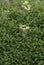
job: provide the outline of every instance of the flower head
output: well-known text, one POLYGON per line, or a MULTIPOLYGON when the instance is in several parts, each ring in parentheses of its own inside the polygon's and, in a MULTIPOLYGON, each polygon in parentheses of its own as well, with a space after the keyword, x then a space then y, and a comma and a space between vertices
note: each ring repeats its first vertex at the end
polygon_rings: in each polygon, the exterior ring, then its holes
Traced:
POLYGON ((22 7, 26 10, 30 10, 31 6, 28 1, 24 1, 26 2, 23 2, 22 7))
POLYGON ((22 3, 24 4, 28 4, 30 2, 26 1, 24 2, 22 3))
POLYGON ((24 31, 29 30, 29 26, 23 25, 19 25, 19 29, 20 29, 24 31))

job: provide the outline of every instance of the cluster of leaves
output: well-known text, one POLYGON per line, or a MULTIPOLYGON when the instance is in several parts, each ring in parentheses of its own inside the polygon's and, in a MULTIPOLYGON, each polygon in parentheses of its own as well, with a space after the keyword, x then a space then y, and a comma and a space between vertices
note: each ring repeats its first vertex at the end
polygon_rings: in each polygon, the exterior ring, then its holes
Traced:
POLYGON ((29 11, 24 10, 21 6, 23 1, 24 0, 19 1, 21 0, 15 0, 15 3, 11 4, 12 3, 3 3, 1 4, 0 2, 0 65, 44 65, 44 6, 43 8, 44 5, 42 0, 40 0, 40 2, 36 3, 34 2, 37 1, 39 0, 32 0, 34 1, 30 0, 29 1, 32 6, 31 5, 31 10, 29 11), (24 24, 29 26, 30 27, 28 31, 25 33, 21 30, 20 31, 19 26, 20 24, 24 25, 24 24), (5 12, 5 11, 9 11, 10 12, 5 12))

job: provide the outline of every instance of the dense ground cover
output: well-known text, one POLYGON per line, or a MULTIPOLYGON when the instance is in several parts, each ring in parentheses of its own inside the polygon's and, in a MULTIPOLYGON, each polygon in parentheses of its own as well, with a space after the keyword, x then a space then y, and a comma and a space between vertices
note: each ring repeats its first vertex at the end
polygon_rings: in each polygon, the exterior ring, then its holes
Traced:
POLYGON ((13 3, 3 3, 1 4, 0 2, 0 65, 44 65, 44 1, 42 0, 28 0, 28 5, 32 5, 31 6, 28 10, 27 8, 28 8, 26 4, 25 1, 26 0, 15 0, 15 2, 13 3), (23 8, 22 6, 25 2, 25 5, 27 7, 26 9, 23 5, 23 8))

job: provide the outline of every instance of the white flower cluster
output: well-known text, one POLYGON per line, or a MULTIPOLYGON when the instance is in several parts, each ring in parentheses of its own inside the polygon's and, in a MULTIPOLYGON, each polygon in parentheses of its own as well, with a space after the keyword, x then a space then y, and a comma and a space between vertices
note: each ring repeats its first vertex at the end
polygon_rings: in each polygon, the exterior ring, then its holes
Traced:
POLYGON ((20 24, 19 26, 19 30, 20 29, 24 31, 29 30, 29 26, 20 24))
POLYGON ((28 1, 24 1, 26 2, 23 2, 22 7, 26 10, 30 10, 31 6, 28 1))

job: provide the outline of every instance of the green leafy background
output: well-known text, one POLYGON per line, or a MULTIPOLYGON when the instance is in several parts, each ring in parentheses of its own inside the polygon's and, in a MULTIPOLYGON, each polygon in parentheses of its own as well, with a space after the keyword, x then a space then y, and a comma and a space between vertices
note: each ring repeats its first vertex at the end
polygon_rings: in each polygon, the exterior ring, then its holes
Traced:
POLYGON ((14 2, 12 3, 8 3, 6 2, 0 3, 0 65, 44 65, 44 0, 28 0, 31 5, 31 9, 32 10, 28 11, 21 7, 23 2, 26 0, 14 0, 14 2), (26 33, 19 29, 19 24, 26 25, 28 25, 30 27, 28 31, 26 31, 26 33), (10 12, 5 12, 5 10, 8 11, 10 12))

